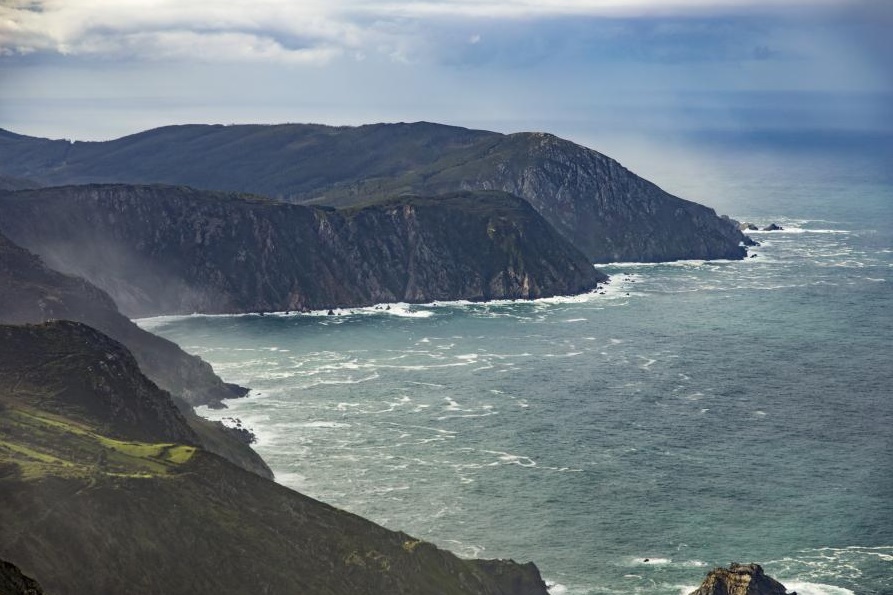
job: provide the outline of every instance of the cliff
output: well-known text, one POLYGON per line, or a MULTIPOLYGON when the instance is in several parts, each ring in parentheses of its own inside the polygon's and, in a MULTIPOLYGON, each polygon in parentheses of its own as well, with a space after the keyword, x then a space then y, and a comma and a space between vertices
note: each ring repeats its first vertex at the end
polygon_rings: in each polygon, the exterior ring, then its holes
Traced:
POLYGON ((437 197, 403 197, 349 209, 312 208, 243 195, 205 192, 183 187, 111 185, 92 185, 21 191, 0 195, 0 230, 16 242, 40 255, 54 269, 84 277, 110 294, 123 312, 130 316, 202 312, 221 313, 318 309, 401 301, 421 303, 435 300, 533 298, 582 293, 607 278, 596 271, 583 255, 562 238, 526 202, 502 192, 458 193, 437 197))
POLYGON ((765 574, 761 566, 757 564, 742 564, 732 563, 728 569, 720 567, 710 571, 700 587, 689 595, 784 595, 788 593, 785 586, 765 574))
POLYGON ((379 124, 356 127, 333 127, 317 125, 169 126, 105 142, 52 141, 0 131, 0 173, 48 184, 111 182, 184 184, 209 189, 257 193, 293 202, 343 206, 408 192, 427 195, 462 190, 502 190, 522 197, 593 262, 742 258, 746 251, 738 245, 745 239, 734 222, 718 217, 712 209, 672 196, 601 153, 544 133, 501 134, 421 122, 412 124, 379 124))
POLYGON ((4 560, 0 560, 0 594, 7 595, 44 595, 44 592, 38 583, 29 577, 25 576, 18 567, 4 560))
POLYGON ((0 323, 12 324, 37 323, 55 319, 62 319, 82 322, 102 331, 123 344, 132 352, 142 371, 160 387, 185 401, 183 414, 205 448, 265 477, 272 477, 270 470, 258 455, 246 444, 234 436, 221 424, 200 418, 193 413, 190 405, 219 404, 221 400, 239 395, 235 388, 222 382, 207 363, 182 351, 176 344, 141 329, 119 312, 111 298, 104 292, 83 279, 62 274, 49 268, 37 257, 0 234, 0 323))
POLYGON ((0 524, 0 557, 18 565, 52 594, 173 594, 312 593, 322 595, 426 595, 546 595, 545 587, 534 565, 510 562, 462 560, 443 550, 308 498, 240 468, 195 446, 188 426, 167 395, 142 375, 133 360, 119 344, 78 323, 57 322, 31 327, 0 326, 0 524))

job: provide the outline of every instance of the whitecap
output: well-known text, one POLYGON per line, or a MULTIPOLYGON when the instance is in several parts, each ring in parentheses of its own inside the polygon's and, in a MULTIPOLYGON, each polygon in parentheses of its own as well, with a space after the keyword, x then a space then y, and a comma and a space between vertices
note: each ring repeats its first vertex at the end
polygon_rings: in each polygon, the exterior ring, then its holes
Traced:
POLYGON ((566 586, 562 584, 546 580, 546 586, 547 590, 550 595, 564 595, 568 593, 568 590, 566 586))
POLYGON ((852 232, 848 230, 834 229, 810 229, 798 227, 784 227, 784 229, 772 231, 758 230, 745 232, 749 235, 752 234, 770 234, 774 235, 793 234, 804 234, 808 233, 819 234, 847 234, 852 232))
POLYGON ((311 421, 311 422, 298 423, 299 427, 308 428, 334 429, 341 428, 350 428, 352 424, 336 422, 328 421, 311 421))
POLYGON ((795 592, 799 595, 855 595, 855 592, 845 588, 825 584, 817 583, 804 582, 793 580, 786 580, 779 578, 778 580, 791 592, 795 592))
POLYGON ((641 565, 666 565, 672 563, 671 559, 667 558, 657 557, 652 557, 639 557, 628 560, 628 565, 632 566, 641 565))

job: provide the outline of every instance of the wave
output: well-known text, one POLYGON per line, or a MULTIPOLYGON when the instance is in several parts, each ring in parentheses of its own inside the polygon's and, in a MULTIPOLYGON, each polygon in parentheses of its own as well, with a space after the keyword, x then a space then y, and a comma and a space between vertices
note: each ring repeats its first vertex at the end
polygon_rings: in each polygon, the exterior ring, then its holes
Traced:
POLYGON ((856 595, 855 592, 845 588, 818 583, 802 582, 794 580, 777 579, 790 591, 795 592, 799 595, 856 595))
MULTIPOLYGON (((603 268, 632 268, 663 267, 667 266, 682 267, 698 267, 706 265, 735 264, 746 262, 747 259, 736 260, 726 259, 716 259, 712 260, 698 259, 689 259, 687 260, 681 260, 657 262, 637 262, 633 261, 627 262, 614 262, 597 265, 603 268)), ((614 271, 614 275, 621 274, 614 271)))
POLYGON ((804 234, 849 234, 853 232, 849 230, 833 229, 812 229, 797 227, 784 227, 783 229, 771 231, 767 230, 753 230, 745 232, 747 235, 756 234, 763 235, 804 234))

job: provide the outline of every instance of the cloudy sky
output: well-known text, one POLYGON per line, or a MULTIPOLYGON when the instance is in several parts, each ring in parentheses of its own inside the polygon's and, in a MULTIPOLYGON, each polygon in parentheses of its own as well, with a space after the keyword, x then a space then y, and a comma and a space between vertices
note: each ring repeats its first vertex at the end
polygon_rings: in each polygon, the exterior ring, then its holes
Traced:
POLYGON ((428 120, 506 131, 544 129, 583 141, 602 134, 678 135, 709 131, 892 131, 893 114, 893 2, 833 0, 183 0, 0 0, 0 127, 20 133, 58 138, 106 139, 169 123, 319 122, 336 124, 428 120))

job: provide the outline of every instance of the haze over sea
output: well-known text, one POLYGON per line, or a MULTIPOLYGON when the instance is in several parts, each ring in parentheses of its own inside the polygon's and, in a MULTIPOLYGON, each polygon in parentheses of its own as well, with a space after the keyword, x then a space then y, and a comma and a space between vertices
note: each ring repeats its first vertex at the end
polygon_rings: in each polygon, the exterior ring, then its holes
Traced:
MULTIPOLYGON (((620 264, 600 267, 614 277, 605 290, 578 298, 490 304, 399 305, 303 315, 162 317, 139 322, 209 361, 225 380, 253 387, 250 397, 228 402, 229 409, 201 412, 215 419, 238 418, 258 435, 257 449, 285 485, 467 556, 534 560, 556 593, 625 593, 672 594, 691 591, 711 566, 754 561, 799 594, 893 594, 893 332, 893 211, 889 140, 867 136, 761 144, 758 139, 712 138, 662 159, 620 160, 672 192, 707 204, 741 221, 784 226, 784 231, 754 233, 756 257, 739 262, 620 264)), ((595 147, 615 157, 610 146, 595 147)))

